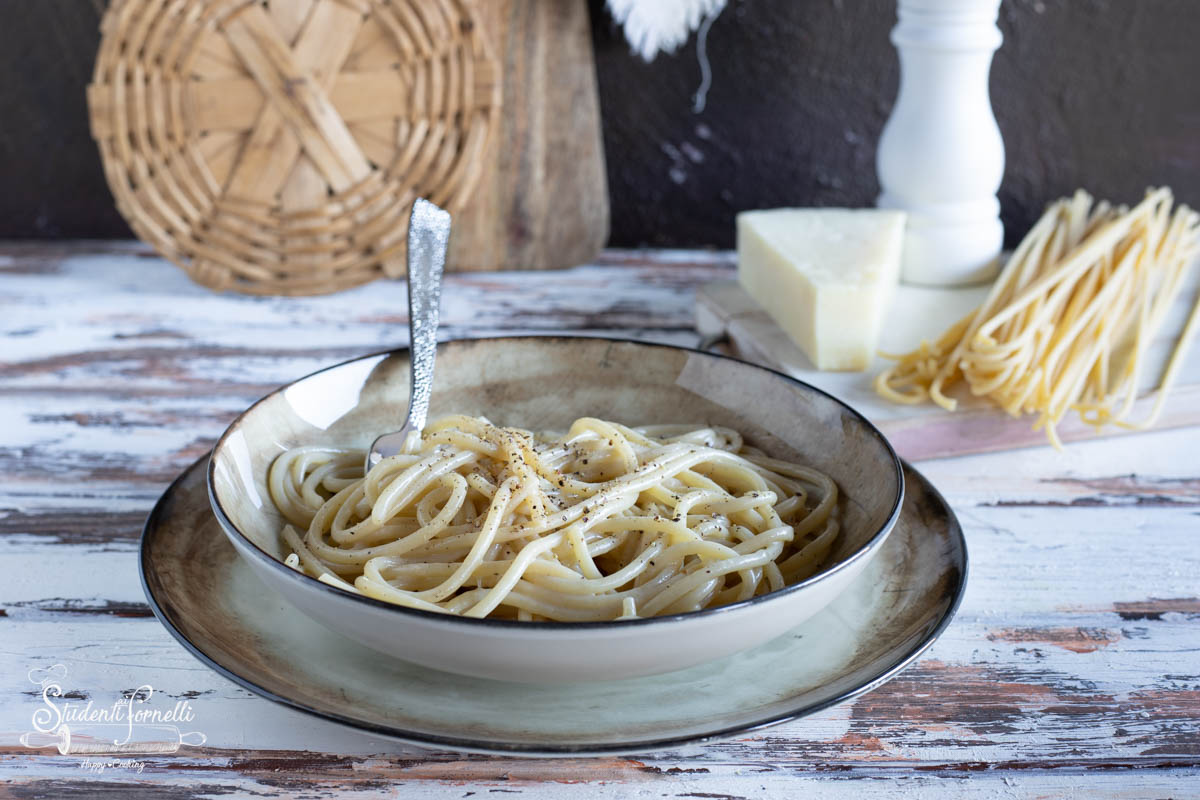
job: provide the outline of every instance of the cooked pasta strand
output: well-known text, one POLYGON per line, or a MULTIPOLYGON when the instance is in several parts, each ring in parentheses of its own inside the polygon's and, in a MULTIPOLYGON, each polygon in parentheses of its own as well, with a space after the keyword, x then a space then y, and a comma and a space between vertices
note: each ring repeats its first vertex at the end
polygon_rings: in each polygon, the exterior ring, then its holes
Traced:
POLYGON ((412 450, 382 461, 363 477, 363 452, 311 447, 288 450, 274 461, 267 476, 270 496, 287 522, 281 533, 288 566, 338 587, 411 608, 468 616, 527 620, 602 621, 685 612, 751 598, 801 580, 817 571, 828 557, 839 531, 838 488, 828 476, 811 468, 766 457, 744 445, 741 435, 727 429, 672 426, 633 428, 591 418, 578 419, 563 436, 498 427, 481 418, 454 416, 432 422, 412 450))

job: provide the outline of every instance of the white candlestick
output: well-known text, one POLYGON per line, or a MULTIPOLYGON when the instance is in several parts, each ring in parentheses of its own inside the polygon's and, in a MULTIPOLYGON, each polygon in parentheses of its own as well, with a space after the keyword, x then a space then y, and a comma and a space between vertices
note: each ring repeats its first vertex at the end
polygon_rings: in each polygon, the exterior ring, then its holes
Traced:
POLYGON ((1003 40, 996 23, 1000 0, 898 0, 898 23, 890 36, 899 53, 901 69, 900 90, 894 110, 884 129, 877 154, 877 170, 882 191, 878 206, 904 210, 909 214, 902 271, 903 281, 931 285, 962 285, 992 278, 1003 240, 997 196, 1004 169, 1004 145, 990 103, 988 77, 993 54, 1003 40))

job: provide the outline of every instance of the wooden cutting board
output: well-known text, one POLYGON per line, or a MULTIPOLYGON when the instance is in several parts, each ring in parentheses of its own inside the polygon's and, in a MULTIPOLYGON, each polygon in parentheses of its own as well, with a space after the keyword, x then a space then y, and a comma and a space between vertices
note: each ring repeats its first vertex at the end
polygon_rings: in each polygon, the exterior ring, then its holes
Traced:
POLYGON ((491 143, 492 155, 467 206, 456 215, 448 264, 451 269, 471 270, 569 267, 593 260, 608 238, 609 206, 587 0, 475 0, 475 9, 489 29, 501 67, 503 108, 498 130, 491 143))
MULTIPOLYGON (((892 362, 878 356, 866 372, 820 372, 735 281, 704 285, 697 291, 697 327, 705 337, 725 337, 726 345, 735 356, 769 366, 827 391, 863 413, 883 431, 903 458, 916 460, 1004 450, 1048 444, 1044 432, 1032 430, 1033 417, 1013 418, 981 399, 958 391, 959 409, 952 413, 932 404, 913 406, 895 404, 878 397, 871 384, 875 376, 892 362)), ((949 289, 901 286, 892 304, 879 347, 890 352, 907 352, 925 339, 933 339, 955 321, 979 305, 988 287, 949 289)), ((1149 412, 1163 368, 1194 304, 1200 284, 1200 268, 1195 268, 1148 353, 1141 396, 1130 419, 1139 421, 1149 412)), ((1194 343, 1155 429, 1200 425, 1200 344, 1194 343)), ((1064 442, 1107 436, 1127 436, 1132 434, 1110 425, 1098 433, 1071 414, 1057 429, 1064 442)))

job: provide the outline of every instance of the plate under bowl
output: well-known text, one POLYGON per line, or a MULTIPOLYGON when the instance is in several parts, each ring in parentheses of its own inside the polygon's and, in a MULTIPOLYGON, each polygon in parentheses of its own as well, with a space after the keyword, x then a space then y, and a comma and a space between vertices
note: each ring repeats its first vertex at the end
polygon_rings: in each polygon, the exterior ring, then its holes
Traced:
POLYGON ((631 425, 673 423, 717 424, 733 428, 770 455, 810 465, 830 475, 840 487, 842 531, 826 564, 818 574, 784 589, 746 601, 692 613, 608 623, 521 622, 467 618, 400 607, 329 586, 282 564, 287 553, 279 535, 283 522, 266 492, 267 467, 281 451, 300 445, 368 446, 377 434, 397 428, 408 401, 409 358, 405 349, 367 356, 317 372, 268 395, 235 420, 214 448, 208 475, 211 502, 222 529, 259 577, 306 615, 374 649, 433 668, 489 678, 534 682, 580 682, 669 672, 720 658, 781 636, 823 608, 859 575, 883 544, 899 515, 904 485, 900 461, 884 437, 860 414, 820 390, 771 370, 714 354, 661 345, 580 337, 519 337, 452 341, 440 347, 431 417, 449 413, 484 415, 497 424, 562 431, 578 416, 597 416, 631 425))
POLYGON ((166 492, 149 517, 141 540, 140 569, 149 604, 167 629, 202 662, 251 691, 292 708, 366 732, 425 746, 467 751, 532 755, 630 753, 665 749, 735 735, 816 712, 879 686, 915 659, 948 625, 966 588, 967 554, 962 532, 950 508, 918 472, 906 466, 906 495, 902 514, 892 535, 860 576, 827 607, 791 633, 743 653, 667 675, 562 686, 497 682, 430 670, 377 653, 299 614, 283 597, 265 587, 222 534, 208 506, 204 475, 207 457, 189 468, 166 492))

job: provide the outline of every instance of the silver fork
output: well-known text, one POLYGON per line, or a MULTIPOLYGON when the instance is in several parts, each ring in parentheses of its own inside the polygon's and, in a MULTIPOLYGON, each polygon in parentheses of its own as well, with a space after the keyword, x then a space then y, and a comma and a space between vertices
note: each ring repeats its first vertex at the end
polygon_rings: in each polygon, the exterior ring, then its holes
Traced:
POLYGON ((429 201, 419 198, 414 201, 407 234, 407 257, 411 370, 409 406, 404 424, 399 431, 382 435, 375 439, 367 456, 364 470, 368 471, 383 459, 403 452, 409 437, 414 434, 419 435, 425 425, 432 391, 440 306, 441 282, 451 225, 450 214, 429 201))

